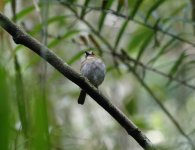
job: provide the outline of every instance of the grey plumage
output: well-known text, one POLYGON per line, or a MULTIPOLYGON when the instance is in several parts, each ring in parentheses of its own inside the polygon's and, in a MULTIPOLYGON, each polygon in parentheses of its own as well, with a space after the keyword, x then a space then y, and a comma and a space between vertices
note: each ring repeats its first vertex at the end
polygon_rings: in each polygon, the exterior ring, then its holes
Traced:
MULTIPOLYGON (((82 62, 80 72, 81 70, 81 74, 87 78, 94 86, 98 87, 103 81, 105 76, 106 70, 105 65, 101 59, 96 57, 93 53, 91 55, 88 51, 86 54, 86 59, 82 62)), ((78 100, 79 105, 80 104, 84 104, 85 99, 86 95, 86 94, 82 89, 78 100)))

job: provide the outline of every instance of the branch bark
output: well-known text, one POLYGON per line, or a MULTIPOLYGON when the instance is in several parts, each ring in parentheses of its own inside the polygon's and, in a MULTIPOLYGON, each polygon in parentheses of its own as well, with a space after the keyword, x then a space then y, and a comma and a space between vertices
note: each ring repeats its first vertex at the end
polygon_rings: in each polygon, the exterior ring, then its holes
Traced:
POLYGON ((134 123, 130 120, 115 106, 103 95, 93 86, 81 75, 73 70, 72 68, 54 53, 52 51, 32 37, 20 29, 17 25, 12 22, 5 16, 0 12, 0 26, 9 33, 12 37, 16 44, 21 44, 25 46, 37 54, 45 60, 61 73, 67 78, 71 81, 78 85, 81 88, 85 90, 88 94, 90 96, 103 108, 125 129, 129 135, 131 135, 140 145, 144 149, 149 150, 153 150, 155 149, 150 140, 138 129, 134 123))

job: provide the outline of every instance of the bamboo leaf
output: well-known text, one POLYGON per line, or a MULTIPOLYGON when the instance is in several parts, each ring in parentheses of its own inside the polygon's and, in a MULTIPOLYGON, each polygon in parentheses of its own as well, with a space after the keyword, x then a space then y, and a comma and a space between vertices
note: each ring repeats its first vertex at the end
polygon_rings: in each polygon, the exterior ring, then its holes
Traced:
POLYGON ((89 39, 97 49, 99 51, 99 55, 102 56, 102 52, 101 47, 94 37, 92 36, 94 35, 89 34, 88 37, 89 39))
MULTIPOLYGON (((141 57, 143 54, 145 50, 150 43, 150 41, 151 41, 154 34, 153 32, 149 32, 151 33, 147 35, 141 45, 140 48, 136 61, 137 62, 139 62, 141 57)), ((137 63, 135 63, 134 69, 136 69, 137 65, 137 63)))
POLYGON ((132 118, 134 123, 140 128, 143 129, 147 130, 150 129, 149 125, 148 125, 146 120, 144 119, 146 118, 140 117, 135 117, 133 118, 132 118))
POLYGON ((55 39, 51 41, 48 45, 49 48, 51 48, 57 45, 65 39, 69 38, 74 35, 79 33, 81 31, 77 30, 73 30, 71 31, 70 31, 64 34, 62 37, 58 38, 55 39))
POLYGON ((7 77, 8 77, 7 73, 4 68, 0 66, 0 107, 1 105, 0 112, 0 149, 3 150, 9 150, 10 148, 10 125, 11 127, 10 120, 10 111, 11 113, 10 106, 9 95, 8 91, 11 89, 9 89, 6 81, 8 81, 7 77))
MULTIPOLYGON (((192 14, 191 18, 192 16, 192 21, 195 22, 195 0, 191 0, 192 10, 191 16, 192 14)), ((194 35, 195 33, 195 25, 193 25, 194 35)))
POLYGON ((101 4, 102 9, 105 9, 109 1, 110 0, 102 0, 102 6, 101 4))
MULTIPOLYGON (((179 69, 179 68, 187 56, 186 57, 185 51, 181 53, 179 57, 176 61, 175 63, 170 70, 168 74, 171 76, 174 76, 177 72, 179 69)), ((171 83, 170 80, 169 80, 167 84, 168 85, 171 83)))
POLYGON ((74 0, 64 0, 66 1, 70 4, 74 3, 76 1, 74 0))
POLYGON ((170 47, 173 43, 177 42, 177 40, 173 38, 171 38, 163 47, 162 45, 162 49, 161 47, 158 53, 154 58, 150 60, 150 63, 154 63, 157 59, 165 53, 166 53, 166 52, 169 46, 170 47))
POLYGON ((128 24, 129 20, 125 20, 121 28, 122 29, 120 29, 115 42, 115 47, 114 45, 115 48, 114 49, 116 50, 120 41, 123 34, 128 24))
POLYGON ((11 6, 13 18, 13 21, 16 22, 16 0, 12 0, 11 2, 11 6))
POLYGON ((28 15, 26 14, 28 14, 34 10, 35 8, 33 4, 32 6, 26 7, 22 10, 16 14, 17 21, 18 20, 19 20, 26 16, 28 15))
POLYGON ((178 13, 181 13, 184 8, 185 8, 187 4, 182 4, 182 5, 175 9, 173 9, 170 15, 172 17, 178 15, 178 13))
POLYGON ((80 34, 80 38, 79 36, 80 40, 84 43, 83 44, 87 46, 88 44, 88 42, 85 36, 81 35, 80 34))
POLYGON ((139 50, 139 46, 141 45, 142 41, 144 41, 146 36, 151 34, 151 31, 153 34, 153 31, 152 31, 147 28, 140 26, 142 27, 137 28, 137 29, 134 33, 130 40, 129 44, 128 45, 128 51, 131 52, 138 50, 139 50))
POLYGON ((100 45, 99 44, 91 34, 88 35, 90 41, 93 43, 96 48, 101 49, 100 45))
MULTIPOLYGON (((101 32, 102 28, 103 25, 106 18, 107 13, 106 13, 102 11, 101 15, 100 16, 98 28, 99 32, 101 32)), ((115 1, 113 0, 106 0, 106 3, 101 7, 104 9, 108 9, 113 5, 111 4, 115 1)))
POLYGON ((125 99, 125 108, 130 115, 134 115, 137 114, 138 109, 137 108, 138 104, 137 106, 137 100, 136 96, 132 97, 132 92, 129 96, 128 94, 127 97, 125 97, 124 101, 125 99))
POLYGON ((146 22, 147 22, 152 12, 156 10, 157 8, 161 6, 161 4, 165 2, 167 0, 158 0, 155 4, 154 2, 154 6, 153 4, 152 6, 149 10, 146 16, 145 21, 146 22))
POLYGON ((15 78, 16 90, 16 98, 18 106, 19 116, 21 122, 22 128, 22 130, 25 136, 25 138, 28 138, 28 121, 26 107, 27 106, 25 101, 24 92, 23 82, 21 72, 20 66, 17 58, 15 54, 14 62, 16 74, 15 76, 16 80, 15 78))
POLYGON ((70 65, 71 65, 81 58, 82 54, 83 56, 83 51, 81 51, 79 52, 70 59, 67 63, 70 65))
POLYGON ((125 5, 125 0, 118 0, 117 11, 118 12, 120 12, 121 8, 125 5))
POLYGON ((116 67, 112 65, 113 66, 108 66, 106 69, 107 74, 108 73, 116 69, 116 67))
MULTIPOLYGON (((52 23, 59 22, 66 19, 68 17, 64 16, 55 16, 49 19, 48 20, 48 25, 51 25, 52 23)), ((40 32, 42 28, 42 24, 37 24, 32 30, 31 32, 30 30, 30 34, 32 35, 36 35, 35 34, 40 32)))
POLYGON ((86 9, 90 1, 91 0, 85 0, 84 7, 82 8, 81 15, 81 19, 84 18, 86 11, 86 9))
POLYGON ((49 137, 48 120, 47 109, 47 105, 46 100, 39 91, 35 91, 32 99, 33 102, 32 107, 32 123, 32 127, 31 140, 32 138, 30 145, 31 143, 30 147, 33 149, 31 150, 48 150, 50 146, 49 137))
POLYGON ((135 4, 134 8, 131 14, 131 18, 134 18, 135 15, 139 9, 139 8, 141 5, 143 1, 144 0, 137 0, 135 4))

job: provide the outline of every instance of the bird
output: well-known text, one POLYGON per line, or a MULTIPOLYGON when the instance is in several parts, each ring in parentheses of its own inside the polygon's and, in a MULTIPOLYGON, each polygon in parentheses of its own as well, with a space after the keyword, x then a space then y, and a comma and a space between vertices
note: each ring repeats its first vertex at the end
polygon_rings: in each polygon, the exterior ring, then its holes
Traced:
MULTIPOLYGON (((91 84, 92 84, 97 88, 104 80, 106 72, 106 68, 104 62, 99 58, 91 51, 90 52, 86 51, 85 52, 85 61, 84 59, 81 63, 81 66, 80 71, 82 75, 88 79, 91 84)), ((85 101, 86 95, 86 93, 82 88, 78 99, 78 104, 79 104, 83 105, 85 101)))

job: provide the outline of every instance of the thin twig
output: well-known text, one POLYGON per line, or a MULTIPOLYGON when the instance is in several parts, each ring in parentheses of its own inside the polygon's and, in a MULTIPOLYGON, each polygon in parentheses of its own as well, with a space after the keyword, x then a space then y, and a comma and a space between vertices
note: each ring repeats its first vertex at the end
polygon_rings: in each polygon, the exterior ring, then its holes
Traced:
MULTIPOLYGON (((176 82, 181 85, 183 85, 187 87, 195 90, 195 86, 190 84, 188 84, 186 80, 181 80, 176 77, 174 77, 163 72, 158 70, 159 69, 156 69, 152 67, 146 65, 141 62, 137 62, 136 59, 133 58, 128 55, 128 61, 130 62, 137 63, 137 65, 138 65, 144 69, 151 71, 158 74, 171 80, 176 82)), ((113 54, 117 57, 119 57, 117 58, 121 57, 122 54, 114 52, 113 54)))
POLYGON ((143 22, 140 21, 123 14, 120 13, 114 10, 110 9, 103 9, 100 7, 85 6, 73 3, 69 3, 68 1, 62 1, 58 0, 61 4, 74 6, 80 8, 87 8, 94 11, 99 11, 114 15, 118 17, 122 18, 126 20, 132 21, 137 24, 144 26, 152 30, 161 32, 162 33, 171 37, 180 41, 188 44, 193 46, 194 47, 195 47, 195 43, 189 41, 176 35, 174 35, 174 34, 164 30, 158 26, 153 26, 147 23, 143 22))
MULTIPOLYGON (((84 18, 80 18, 80 17, 74 9, 68 5, 68 6, 66 4, 66 2, 60 2, 64 5, 66 6, 75 14, 75 18, 76 17, 79 19, 88 26, 88 27, 94 34, 95 35, 104 43, 111 52, 112 55, 116 55, 118 53, 113 53, 115 52, 113 47, 112 46, 98 31, 93 28, 93 26, 88 23, 84 18)), ((134 59, 129 57, 129 61, 133 61, 131 62, 135 63, 143 68, 154 72, 159 74, 160 75, 170 79, 170 80, 174 80, 174 81, 179 83, 180 84, 184 85, 192 89, 195 89, 195 86, 187 83, 188 82, 179 79, 175 77, 168 75, 167 74, 162 72, 158 70, 143 64, 144 63, 138 62, 134 59)))

